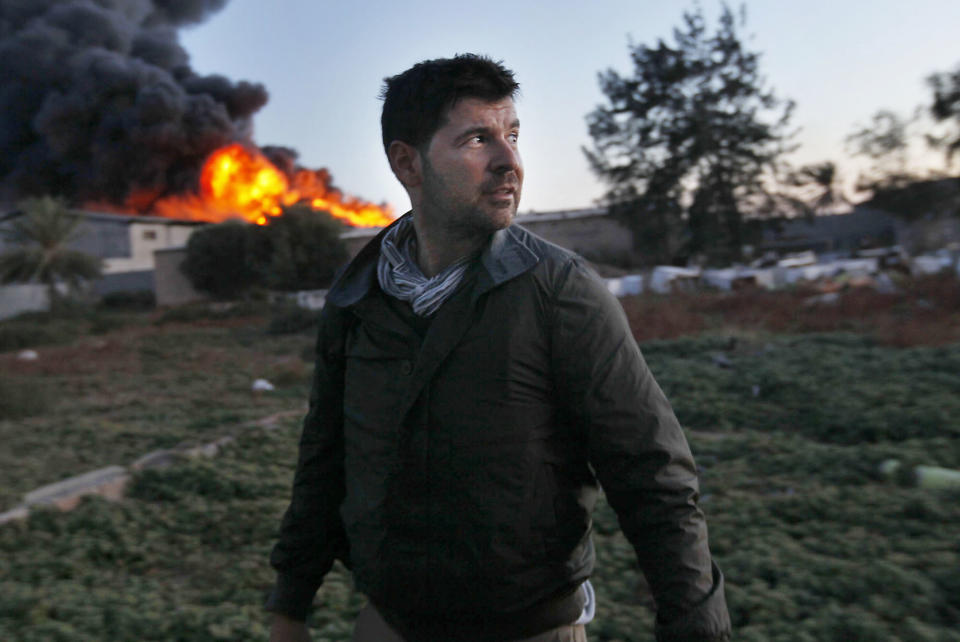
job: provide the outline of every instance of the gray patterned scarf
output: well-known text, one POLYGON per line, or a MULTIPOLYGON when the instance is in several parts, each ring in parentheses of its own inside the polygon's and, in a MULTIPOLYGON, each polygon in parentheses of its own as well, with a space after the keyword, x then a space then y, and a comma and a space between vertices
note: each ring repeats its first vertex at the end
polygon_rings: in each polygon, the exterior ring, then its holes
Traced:
POLYGON ((403 219, 387 232, 381 242, 381 251, 378 263, 378 278, 380 286, 388 295, 410 303, 416 316, 430 317, 450 297, 460 284, 473 256, 468 256, 458 260, 433 277, 427 278, 421 271, 414 258, 416 254, 416 238, 411 218, 407 217, 403 219))

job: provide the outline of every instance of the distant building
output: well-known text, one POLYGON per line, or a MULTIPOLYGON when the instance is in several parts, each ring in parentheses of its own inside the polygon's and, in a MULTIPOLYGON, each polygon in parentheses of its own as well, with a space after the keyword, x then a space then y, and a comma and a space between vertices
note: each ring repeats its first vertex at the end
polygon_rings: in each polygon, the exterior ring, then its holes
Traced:
MULTIPOLYGON (((101 258, 103 262, 103 277, 94 284, 94 292, 100 295, 118 291, 155 290, 154 273, 154 251, 185 246, 190 235, 204 223, 196 221, 147 216, 113 214, 80 210, 70 210, 82 219, 78 227, 75 240, 69 244, 71 248, 101 258)), ((8 225, 21 214, 13 212, 4 216, 0 226, 8 225)), ((11 243, 0 236, 0 253, 11 243)))
MULTIPOLYGON (((604 207, 519 214, 514 221, 537 235, 555 244, 578 253, 591 260, 602 262, 627 257, 632 251, 632 233, 611 216, 604 207)), ((356 228, 343 233, 340 238, 346 243, 349 254, 353 256, 379 232, 381 228, 356 228)))
POLYGON ((897 219, 887 212, 858 205, 850 213, 822 215, 811 219, 801 218, 772 221, 765 227, 758 250, 762 252, 775 251, 779 253, 813 251, 819 254, 848 254, 860 248, 893 245, 897 243, 899 229, 897 219))
POLYGON ((589 208, 517 215, 516 222, 533 233, 555 244, 578 253, 590 260, 601 263, 620 262, 627 260, 633 251, 633 234, 627 227, 610 215, 606 207, 589 208))
POLYGON ((79 213, 84 217, 79 236, 74 245, 76 249, 98 256, 104 260, 103 270, 104 276, 95 286, 95 291, 100 294, 126 290, 155 290, 154 272, 155 268, 155 251, 185 246, 190 235, 205 223, 194 221, 149 216, 108 214, 84 211, 79 213))

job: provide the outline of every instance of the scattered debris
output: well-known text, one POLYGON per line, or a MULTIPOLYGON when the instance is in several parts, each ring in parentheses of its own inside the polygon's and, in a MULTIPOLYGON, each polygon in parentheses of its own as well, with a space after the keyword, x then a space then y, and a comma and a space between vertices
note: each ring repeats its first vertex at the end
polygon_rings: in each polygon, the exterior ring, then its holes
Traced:
POLYGON ((814 265, 817 263, 817 255, 812 251, 805 251, 788 255, 777 262, 777 267, 790 268, 814 265))
POLYGON ((63 510, 72 510, 80 501, 82 497, 89 495, 99 495, 108 499, 115 500, 121 498, 126 485, 131 477, 124 467, 115 465, 96 470, 41 487, 24 495, 23 506, 28 508, 35 505, 51 505, 63 510))
POLYGON ((711 355, 711 360, 713 364, 719 367, 727 369, 732 369, 734 366, 733 362, 723 353, 715 353, 711 355))
POLYGON ((255 393, 263 392, 267 392, 275 390, 275 386, 271 382, 267 380, 262 378, 258 378, 252 383, 251 390, 255 393))
POLYGON ((609 291, 615 296, 620 297, 640 294, 644 288, 643 284, 644 280, 643 275, 636 274, 613 278, 606 279, 606 284, 609 291))
POLYGON ((943 270, 951 268, 949 257, 934 255, 920 255, 913 258, 911 264, 911 272, 914 274, 936 274, 943 270))
MULTIPOLYGON (((20 504, 0 514, 0 525, 26 519, 34 506, 53 506, 63 511, 69 511, 76 507, 84 496, 96 495, 111 501, 122 499, 133 474, 149 469, 162 469, 189 458, 217 456, 223 447, 234 442, 237 436, 228 434, 214 441, 196 446, 182 445, 174 448, 151 451, 137 459, 127 467, 115 465, 92 471, 43 486, 25 494, 20 504)), ((244 424, 239 428, 261 427, 274 430, 283 418, 304 414, 304 408, 279 412, 244 424)))
POLYGON ((38 354, 35 350, 28 349, 20 351, 17 355, 17 360, 24 361, 34 361, 38 359, 38 354))
POLYGON ((606 279, 607 288, 617 297, 635 295, 648 291, 664 294, 679 291, 693 291, 703 288, 732 291, 748 288, 776 289, 804 284, 812 285, 822 293, 857 288, 871 288, 883 294, 895 294, 901 292, 894 279, 903 276, 930 274, 955 269, 960 277, 960 250, 945 248, 934 254, 911 257, 900 246, 855 250, 854 256, 845 258, 834 255, 819 257, 810 250, 778 258, 770 253, 746 266, 740 264, 722 268, 681 267, 661 265, 648 269, 642 274, 617 275, 606 279))
POLYGON ((694 288, 701 276, 701 270, 698 268, 688 268, 669 266, 656 266, 650 276, 649 285, 650 290, 660 293, 667 293, 678 290, 689 290, 694 288))
POLYGON ((179 454, 174 450, 164 449, 150 452, 134 461, 130 466, 131 471, 137 472, 148 469, 169 467, 179 458, 179 454))
POLYGON ((205 444, 183 450, 183 455, 190 458, 204 457, 211 458, 217 455, 222 447, 235 441, 234 436, 228 435, 215 441, 205 444))
POLYGON ((288 292, 272 291, 268 292, 268 301, 273 304, 284 302, 292 303, 301 308, 313 311, 319 311, 324 307, 328 290, 324 289, 318 289, 314 290, 304 290, 293 292, 288 292))
POLYGON ((899 460, 889 459, 881 463, 880 471, 883 476, 909 485, 915 485, 920 488, 934 490, 960 490, 960 470, 950 469, 942 467, 925 465, 914 466, 912 470, 904 470, 899 460))
POLYGON ((875 277, 873 284, 874 289, 881 294, 898 294, 901 290, 894 282, 890 275, 885 272, 881 272, 875 277))
POLYGON ((819 305, 834 305, 840 301, 840 293, 836 291, 825 292, 825 293, 808 298, 803 301, 803 306, 808 307, 819 305))

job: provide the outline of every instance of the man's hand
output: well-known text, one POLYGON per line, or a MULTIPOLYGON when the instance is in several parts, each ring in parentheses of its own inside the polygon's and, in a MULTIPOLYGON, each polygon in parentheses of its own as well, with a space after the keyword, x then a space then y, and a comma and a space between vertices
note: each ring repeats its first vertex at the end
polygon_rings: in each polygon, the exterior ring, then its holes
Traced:
POLYGON ((310 636, 305 622, 295 620, 280 614, 275 614, 271 628, 269 642, 310 642, 310 636))

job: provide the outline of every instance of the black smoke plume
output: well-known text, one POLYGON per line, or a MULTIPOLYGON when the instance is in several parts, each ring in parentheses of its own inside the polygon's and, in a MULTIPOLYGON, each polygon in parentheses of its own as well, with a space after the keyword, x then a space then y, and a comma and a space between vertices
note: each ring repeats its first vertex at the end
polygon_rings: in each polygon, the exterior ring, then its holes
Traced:
POLYGON ((200 167, 208 154, 227 143, 250 140, 252 115, 268 101, 263 85, 231 81, 219 75, 202 76, 191 70, 188 54, 178 42, 177 28, 202 21, 226 4, 227 0, 0 0, 0 202, 10 202, 25 195, 58 194, 77 204, 96 200, 122 206, 135 197, 137 209, 147 211, 154 198, 195 190, 200 167))

